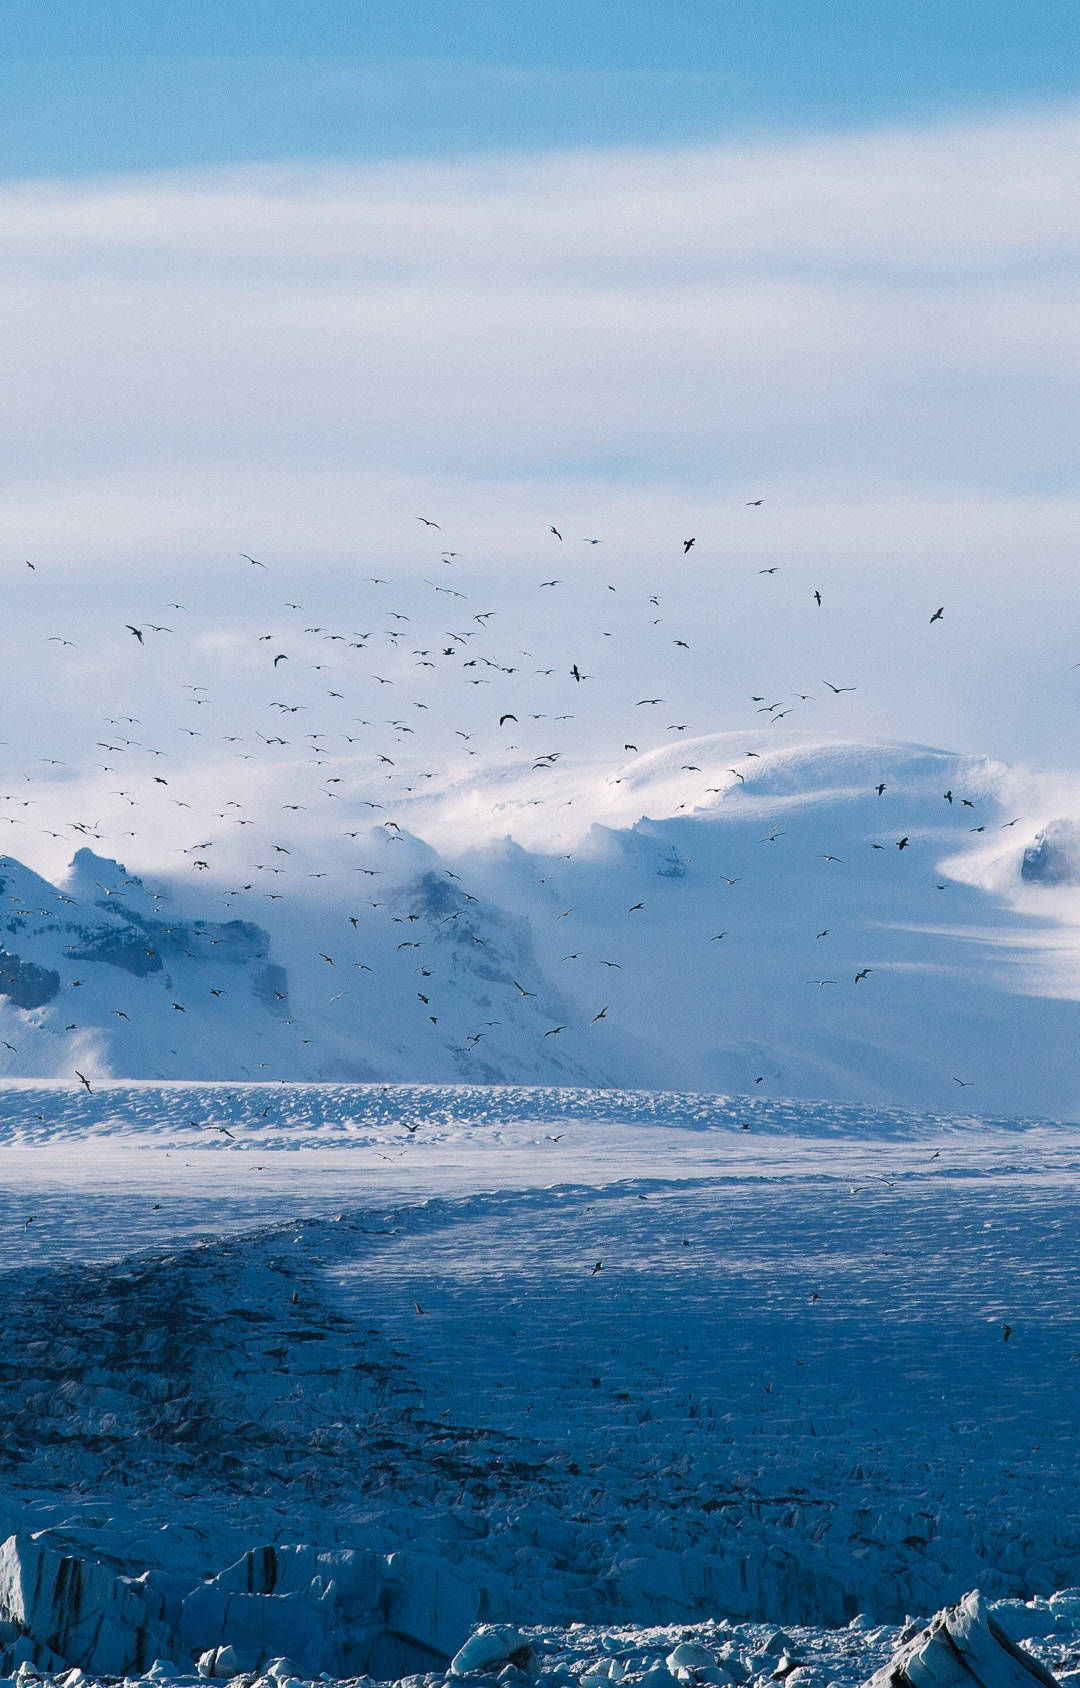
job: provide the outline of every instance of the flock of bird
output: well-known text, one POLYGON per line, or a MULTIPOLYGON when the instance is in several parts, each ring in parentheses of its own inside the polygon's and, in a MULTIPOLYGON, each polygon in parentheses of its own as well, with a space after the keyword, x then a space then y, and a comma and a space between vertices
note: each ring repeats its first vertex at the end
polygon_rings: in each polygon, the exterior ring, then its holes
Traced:
MULTIPOLYGON (((558 629, 546 606, 581 583, 564 528, 551 524, 545 539, 565 567, 536 581, 535 606, 515 629, 512 610, 477 601, 463 552, 446 544, 441 522, 421 514, 428 571, 400 609, 396 582, 376 574, 359 583, 365 623, 360 628, 329 625, 283 582, 274 562, 242 551, 229 567, 259 576, 248 614, 264 624, 230 635, 248 718, 239 719, 235 691, 220 705, 208 674, 180 675, 172 646, 192 661, 205 627, 196 610, 175 598, 150 619, 117 621, 116 632, 138 650, 142 673, 108 657, 101 666, 101 696, 113 695, 94 725, 95 772, 107 778, 107 818, 68 817, 39 831, 53 841, 100 845, 138 857, 142 829, 122 822, 149 816, 155 837, 171 830, 184 871, 215 881, 230 913, 260 897, 272 905, 290 897, 290 880, 327 878, 330 867, 295 868, 314 809, 331 803, 341 811, 337 835, 356 853, 348 868, 372 881, 394 873, 371 847, 379 831, 382 850, 404 839, 401 821, 377 816, 396 801, 421 798, 426 784, 495 760, 548 777, 575 752, 575 728, 590 697, 610 688, 574 649, 539 655, 582 616, 579 593, 558 629), (280 823, 270 824, 264 803, 250 807, 234 792, 254 789, 250 774, 287 768, 292 789, 280 823), (240 862, 237 881, 218 861, 240 862), (208 768, 213 800, 205 799, 208 768)), ((665 706, 665 688, 628 698, 622 731, 612 728, 612 783, 618 785, 637 757, 692 730, 688 721, 652 715, 665 706)), ((23 768, 13 789, 0 793, 0 818, 23 829, 33 858, 34 806, 62 789, 53 772, 65 759, 46 755, 47 775, 23 768)), ((858 689, 851 676, 819 677, 821 692, 750 696, 750 723, 776 725, 810 702, 838 703, 858 689)), ((663 588, 633 597, 625 613, 638 633, 688 654, 694 645, 686 626, 667 626, 663 588)), ((438 977, 419 956, 420 940, 404 937, 395 947, 401 963, 415 969, 417 999, 432 1027, 439 1028, 438 977)), ((360 930, 354 883, 342 888, 340 916, 344 953, 314 952, 326 967, 371 968, 347 946, 360 930)), ((589 639, 614 638, 598 608, 620 589, 597 580, 593 567, 589 639)), ((419 916, 388 898, 363 899, 387 921, 414 922, 419 916)), ((75 628, 48 633, 62 661, 81 654, 75 628)), ((747 786, 760 753, 751 748, 727 772, 737 787, 747 786)), ((696 790, 689 780, 681 811, 723 796, 726 785, 696 790)), ((672 541, 671 571, 698 545, 697 534, 672 541)), ((826 594, 816 585, 806 598, 809 615, 827 614, 826 594)), ((597 1027, 609 1021, 609 1004, 601 1003, 582 1023, 597 1027)), ((481 1027, 460 1039, 466 1056, 486 1033, 481 1027)), ((569 1026, 559 1022, 536 1033, 542 1039, 559 1037, 569 1026)), ((478 901, 451 869, 461 903, 478 901)), ((616 660, 612 668, 633 692, 632 671, 616 660)), ((868 983, 875 969, 865 965, 854 972, 854 985, 868 983)), ((838 976, 807 980, 822 989, 840 985, 838 976)), ((756 570, 772 586, 780 564, 756 570)), ((931 628, 946 616, 942 604, 926 616, 931 628)), ((123 896, 123 885, 102 886, 102 897, 123 896)), ((605 541, 591 534, 578 541, 593 550, 605 541)), ((515 979, 521 1002, 537 993, 515 979)), ((911 840, 903 832, 893 843, 903 853, 911 840)), ((974 799, 957 794, 957 807, 974 808, 974 799)), ((727 724, 711 721, 694 730, 713 731, 727 724)), ((681 773, 702 774, 698 764, 686 763, 681 773)), ((534 806, 555 802, 541 789, 534 806)))

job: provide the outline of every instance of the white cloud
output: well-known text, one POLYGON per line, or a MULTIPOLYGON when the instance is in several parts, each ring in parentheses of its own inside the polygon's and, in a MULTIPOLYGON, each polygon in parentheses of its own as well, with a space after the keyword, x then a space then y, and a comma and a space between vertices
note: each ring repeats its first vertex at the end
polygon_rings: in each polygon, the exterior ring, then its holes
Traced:
MULTIPOLYGON (((700 664, 684 689, 697 728, 724 726, 763 668, 810 690, 820 672, 874 655, 874 685, 860 691, 863 729, 1040 757, 1046 722, 1065 716, 1077 502, 1072 438, 1080 359, 1075 273, 1080 187, 1073 169, 1080 113, 1067 109, 1024 118, 780 143, 367 166, 277 167, 12 186, 0 192, 0 347, 9 399, 0 418, 0 512, 8 562, 9 688, 18 696, 41 670, 38 640, 63 632, 86 650, 50 649, 48 712, 65 718, 107 648, 112 674, 142 683, 126 620, 168 620, 172 598, 231 637, 307 589, 350 626, 358 580, 388 574, 421 590, 445 543, 522 628, 553 645, 602 616, 599 600, 574 620, 529 595, 549 563, 551 521, 571 538, 558 564, 573 580, 665 591, 665 611, 700 629, 700 664), (832 621, 807 629, 805 607, 814 586, 824 589, 832 621), (949 615, 927 649, 923 618, 945 598, 949 615), (236 560, 242 549, 272 562, 265 580, 236 560), (24 556, 40 563, 33 597, 22 574, 24 556), (768 600, 756 571, 781 566, 768 600), (700 543, 684 567, 680 540, 692 532, 700 543), (435 537, 413 520, 420 513, 444 524, 435 537)), ((178 683, 232 659, 177 634, 178 683)))

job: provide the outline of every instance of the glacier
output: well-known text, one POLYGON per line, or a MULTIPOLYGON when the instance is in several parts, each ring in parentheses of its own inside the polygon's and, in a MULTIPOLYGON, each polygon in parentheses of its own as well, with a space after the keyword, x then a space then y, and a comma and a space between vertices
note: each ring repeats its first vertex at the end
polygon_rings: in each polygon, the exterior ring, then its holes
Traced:
POLYGON ((608 1681, 853 1685, 885 1668, 933 1613, 978 1589, 992 1623, 1065 1682, 1080 1647, 1075 1473, 1078 1461, 1075 1187, 1080 1140, 1073 1124, 710 1094, 521 1087, 109 1082, 97 1087, 10 1079, 0 1089, 0 1254, 5 1306, 0 1449, 0 1668, 24 1682, 36 1672, 75 1688, 84 1680, 355 1681, 539 1680, 557 1688, 608 1681))

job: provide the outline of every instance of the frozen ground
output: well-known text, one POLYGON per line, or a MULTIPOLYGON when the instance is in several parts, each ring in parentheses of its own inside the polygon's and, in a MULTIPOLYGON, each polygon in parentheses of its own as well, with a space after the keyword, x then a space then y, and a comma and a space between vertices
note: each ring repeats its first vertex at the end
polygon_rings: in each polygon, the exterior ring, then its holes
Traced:
MULTIPOLYGON (((1080 1321, 1074 1192, 1080 1156, 1077 1126, 660 1093, 395 1086, 111 1085, 92 1094, 67 1086, 10 1083, 0 1090, 0 1222, 5 1308, 0 1531, 45 1531, 44 1542, 135 1576, 147 1571, 177 1636, 183 1597, 261 1543, 396 1555, 384 1601, 426 1604, 428 1631, 399 1612, 394 1649, 359 1640, 355 1613, 324 1604, 304 1669, 439 1670, 480 1619, 540 1626, 555 1667, 605 1653, 598 1636, 568 1625, 618 1626, 614 1657, 644 1659, 646 1627, 721 1620, 841 1626, 861 1612, 878 1625, 929 1612, 978 1585, 992 1598, 1044 1596, 1080 1581, 1080 1321)), ((797 1649, 824 1651, 811 1680, 859 1681, 887 1656, 896 1634, 856 1629, 798 1639, 797 1649)), ((184 1621, 185 1653, 244 1638, 197 1610, 184 1621)), ((1073 1644, 1063 1607, 1046 1644, 1057 1666, 1073 1644)), ((287 1613, 317 1603, 310 1576, 287 1613)))

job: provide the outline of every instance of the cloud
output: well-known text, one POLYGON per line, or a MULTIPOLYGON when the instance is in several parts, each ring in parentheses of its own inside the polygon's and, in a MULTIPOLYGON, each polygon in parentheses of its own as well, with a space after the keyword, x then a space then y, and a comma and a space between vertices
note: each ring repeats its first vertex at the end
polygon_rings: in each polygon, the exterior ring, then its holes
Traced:
POLYGON ((262 482, 279 506, 313 474, 345 470, 487 482, 673 483, 692 489, 765 477, 774 485, 1039 486, 1069 463, 1060 425, 1071 407, 1078 352, 1074 284, 1080 190, 1067 164, 1080 138, 1080 116, 1066 112, 1023 121, 658 153, 586 153, 435 165, 275 167, 13 187, 0 194, 5 368, 18 402, 7 410, 8 509, 25 526, 33 506, 72 493, 89 501, 96 534, 95 484, 117 508, 117 541, 139 512, 125 487, 161 493, 160 480, 177 472, 177 503, 191 503, 191 481, 226 464, 262 482))
MULTIPOLYGON (((695 627, 707 603, 697 678, 683 689, 696 727, 761 687, 761 668, 804 689, 876 651, 875 698, 860 690, 866 730, 1031 756, 1070 703, 1055 676, 1080 654, 1067 645, 1077 506, 1072 439, 1080 347, 1075 283, 1080 191, 1073 169, 1080 113, 1067 108, 1022 117, 781 142, 368 165, 276 166, 14 185, 0 192, 0 343, 9 400, 0 419, 0 514, 12 570, 31 556, 43 573, 8 595, 9 624, 28 634, 8 656, 10 689, 33 686, 37 640, 63 632, 86 650, 51 649, 51 715, 72 709, 106 647, 116 677, 142 674, 125 621, 170 620, 172 598, 232 636, 308 588, 350 627, 357 581, 385 574, 421 593, 445 544, 521 623, 528 644, 553 521, 570 536, 558 566, 575 580, 666 593, 665 612, 695 627), (830 606, 806 653, 806 605, 818 587, 830 606), (928 651, 923 622, 943 600, 948 614, 928 651), (266 580, 236 560, 241 550, 270 561, 266 580), (757 569, 781 567, 768 600, 757 569), (680 540, 692 533, 699 548, 684 565, 680 540)), ((603 655, 600 600, 595 625, 545 605, 559 662, 572 635, 584 662, 603 655)), ((227 654, 181 640, 187 682, 227 654)))

